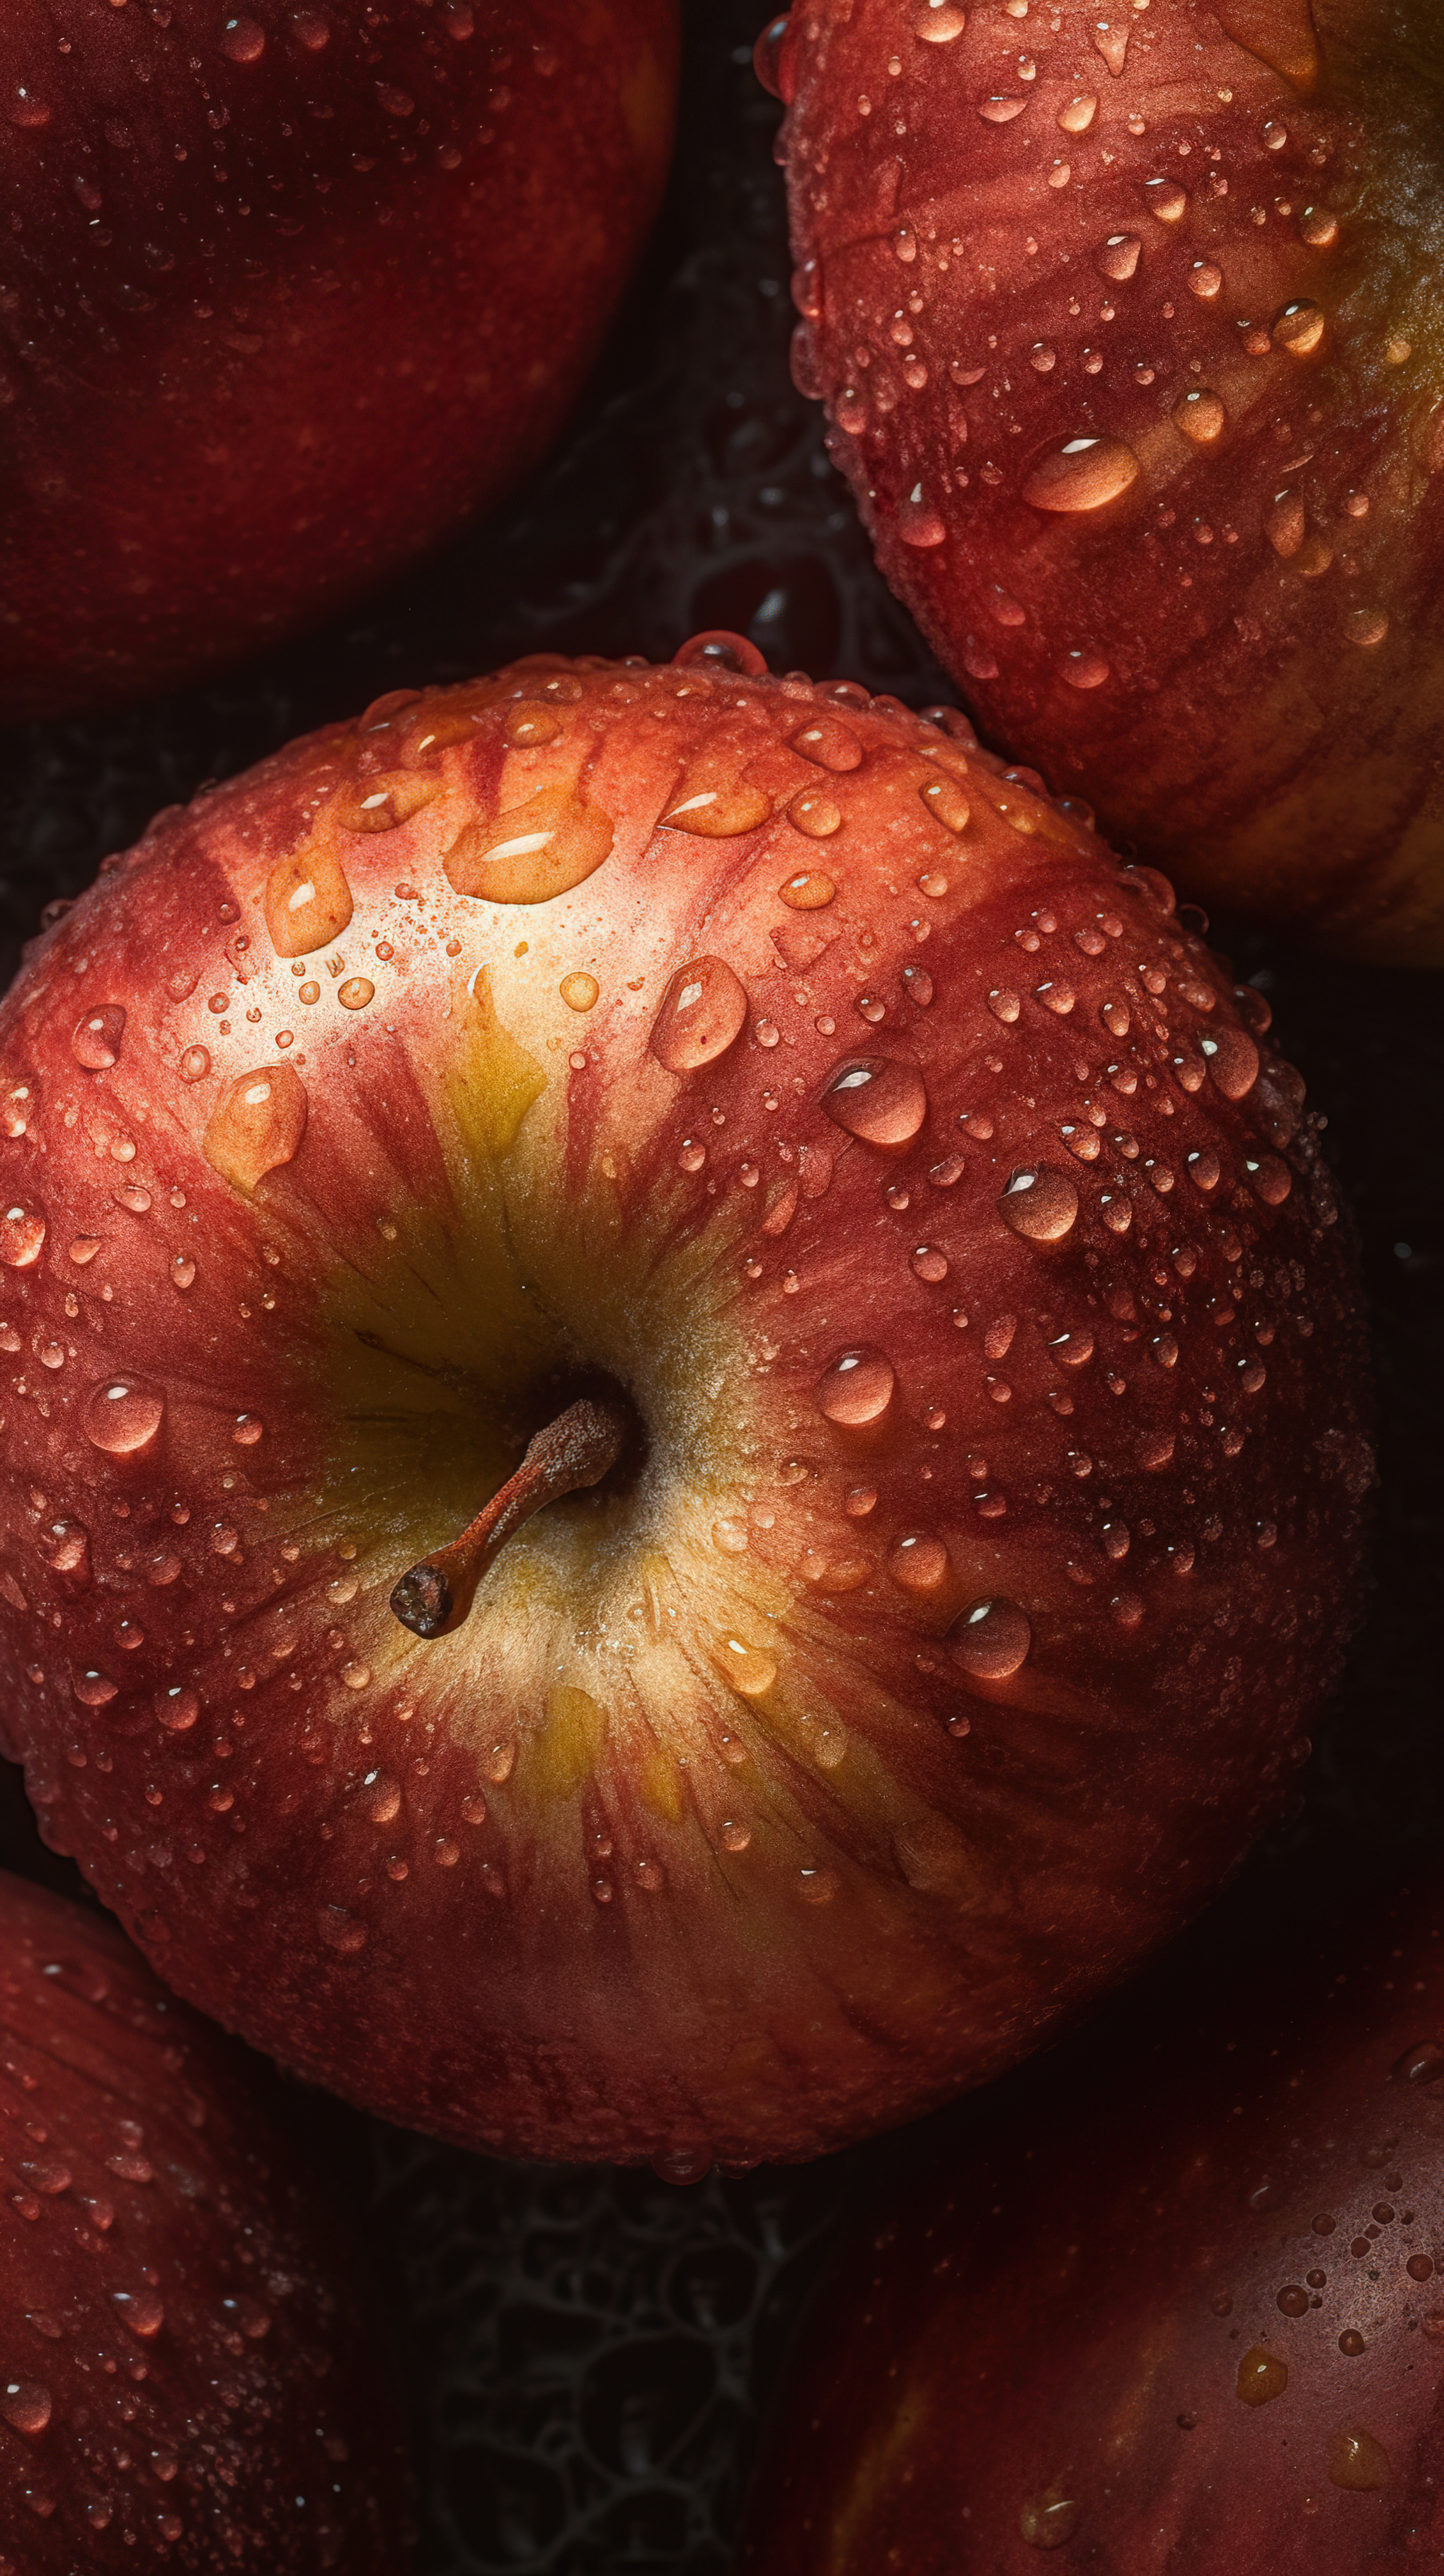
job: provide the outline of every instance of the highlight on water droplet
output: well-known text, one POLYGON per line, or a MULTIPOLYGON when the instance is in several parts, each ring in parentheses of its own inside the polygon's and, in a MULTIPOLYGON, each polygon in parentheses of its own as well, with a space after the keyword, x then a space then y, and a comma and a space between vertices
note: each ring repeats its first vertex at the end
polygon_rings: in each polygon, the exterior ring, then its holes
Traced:
POLYGON ((265 51, 266 37, 263 28, 249 16, 239 15, 225 20, 219 42, 221 52, 236 63, 248 64, 259 60, 265 51))
POLYGON ((39 1212, 16 1202, 0 1213, 0 1263, 15 1269, 30 1268, 38 1260, 46 1238, 47 1228, 46 1220, 39 1212))
POLYGON ((1199 1044, 1214 1084, 1231 1102, 1245 1098, 1258 1079, 1261 1061, 1256 1043, 1242 1030, 1224 1025, 1202 1037, 1199 1044))
POLYGON ((978 1678, 997 1681, 1009 1678, 1021 1668, 1031 1649, 1033 1634, 1030 1620, 1018 1605, 1002 1597, 989 1597, 974 1602, 961 1612, 948 1631, 948 1643, 954 1659, 965 1671, 978 1678))
POLYGON ((119 1004, 104 1004, 86 1013, 77 1024, 72 1034, 71 1049, 77 1063, 87 1070, 97 1071, 109 1069, 119 1060, 127 1012, 119 1004))
POLYGON ((924 1124, 928 1103, 923 1077, 916 1066, 906 1061, 878 1056, 848 1058, 829 1077, 819 1103, 829 1118, 846 1132, 866 1142, 894 1149, 912 1140, 924 1124))
POLYGON ((970 820, 970 808, 968 800, 957 780, 949 775, 941 775, 921 783, 918 792, 925 810, 954 835, 961 835, 970 820))
POLYGON ((1084 93, 1075 96, 1059 111, 1056 122, 1063 131, 1075 135, 1086 132, 1093 122, 1099 104, 1096 95, 1084 93))
POLYGON ((1111 666, 1103 656, 1090 648, 1074 648, 1065 654, 1057 666, 1059 676, 1074 689, 1088 691, 1103 685, 1111 676, 1111 666))
POLYGON ((771 816, 772 800, 765 790, 735 775, 727 778, 686 775, 676 802, 659 818, 662 827, 703 837, 718 838, 739 836, 757 828, 771 816))
POLYGON ((86 1435, 94 1447, 117 1458, 133 1455, 151 1443, 164 1419, 165 1399, 160 1390, 140 1377, 125 1375, 103 1381, 91 1394, 85 1412, 86 1435))
POLYGON ((1083 513, 1106 506, 1127 491, 1142 472, 1138 457, 1124 441, 1110 436, 1079 436, 1041 457, 1029 470, 1022 486, 1022 498, 1036 508, 1057 513, 1083 513))
POLYGON ((1188 199, 1185 191, 1172 179, 1161 177, 1145 182, 1144 198, 1148 211, 1155 219, 1171 226, 1179 221, 1187 209, 1188 199))
POLYGON ((51 2420, 52 2402, 50 2392, 42 2384, 25 2379, 9 2378, 0 2381, 0 2416, 19 2433, 32 2436, 43 2433, 51 2420))
POLYGON ((839 807, 828 798, 808 790, 794 797, 785 809, 788 822, 810 838, 821 839, 830 837, 840 829, 844 818, 839 807))
POLYGON ((690 961, 671 976, 647 1041, 652 1053, 667 1070, 681 1075, 715 1061, 735 1042, 747 1020, 748 1002, 745 986, 725 960, 705 956, 690 961))
POLYGON ((860 766, 864 757, 863 746, 854 732, 835 718, 825 715, 810 721, 790 738, 789 747, 814 764, 838 774, 846 774, 860 766))
POLYGON ((895 1370, 884 1354, 871 1346, 858 1346, 839 1353, 824 1372, 817 1385, 817 1407, 826 1419, 844 1428, 869 1426, 884 1414, 892 1400, 896 1382, 895 1370))
POLYGON ((204 1132, 203 1152, 218 1174, 249 1195, 265 1174, 290 1162, 300 1148, 307 1124, 308 1098, 305 1086, 292 1066, 282 1064, 258 1069, 235 1078, 222 1093, 204 1132))
POLYGON ((1017 1168, 995 1202, 999 1215, 1014 1233, 1031 1242, 1050 1245, 1062 1241, 1070 1233, 1079 1213, 1080 1199, 1078 1188, 1067 1174, 1047 1166, 1017 1168))

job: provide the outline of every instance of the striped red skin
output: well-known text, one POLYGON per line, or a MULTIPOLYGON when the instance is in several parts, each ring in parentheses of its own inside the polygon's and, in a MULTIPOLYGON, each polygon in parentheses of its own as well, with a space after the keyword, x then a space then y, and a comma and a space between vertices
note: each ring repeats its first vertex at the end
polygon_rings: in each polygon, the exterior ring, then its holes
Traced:
POLYGON ((798 2345, 791 2387, 774 2412, 740 2562, 747 2576, 852 2576, 887 2565, 903 2576, 1027 2576, 1044 2550, 1105 2576, 1226 2576, 1239 2567, 1291 2576, 1378 2576, 1439 2563, 1444 2538, 1437 2470, 1444 2411, 1444 1940, 1444 1895, 1437 1866, 1379 1865, 1344 1848, 1251 1880, 1091 2032, 964 2120, 953 2116, 898 2147, 885 2182, 853 2222, 798 2345))
POLYGON ((676 0, 420 0, 386 12, 252 0, 234 16, 201 0, 117 7, 109 0, 13 0, 0 27, 0 445, 0 703, 10 724, 179 686, 339 610, 521 480, 565 419, 591 365, 657 206, 670 157, 678 49, 676 0))
POLYGON ((1242 0, 1216 10, 1176 0, 1100 15, 1071 1, 1022 16, 908 0, 820 0, 794 11, 772 75, 792 102, 784 131, 798 298, 797 380, 828 405, 832 453, 850 477, 884 570, 989 728, 1203 897, 1303 926, 1348 949, 1406 963, 1444 960, 1444 814, 1439 785, 1444 530, 1433 283, 1440 236, 1437 11, 1345 1, 1242 0), (1071 441, 1119 442, 1133 478, 1087 508, 1030 500, 1039 467, 1071 441))
POLYGON ((540 661, 319 734, 162 821, 38 946, 0 1016, 9 1250, 40 1249, 2 1282, 12 1375, 0 1492, 3 1724, 47 1825, 183 1993, 350 2099, 476 2145, 613 2159, 799 2156, 890 2123, 1005 2065, 1191 1911, 1282 1792, 1350 1624, 1367 1462, 1353 1277, 1298 1081, 1252 1033, 1266 1013, 1176 921, 1167 889, 947 730, 861 692, 705 668, 540 661), (404 1568, 461 1529, 589 1370, 627 1390, 644 1446, 630 1473, 549 1506, 510 1540, 462 1625, 423 1644, 386 1606, 404 1568), (235 1078, 285 1065, 306 1115, 297 1150, 250 1186, 220 1134, 235 1078), (912 1103, 891 1148, 844 1129, 820 1104, 837 1072, 872 1056, 912 1103), (671 1072, 672 978, 712 958, 719 1054, 671 1072), (352 917, 303 959, 275 956, 265 919, 300 881, 352 917), (87 1436, 129 1371, 166 1403, 148 1446, 115 1458, 87 1436), (73 1044, 109 1004, 128 1013, 115 1063, 82 1071, 73 1044), (593 872, 532 902, 560 848, 593 872), (464 882, 508 869, 511 901, 454 892, 464 882), (1050 1219, 1045 1241, 1016 1230, 1020 1200, 1050 1219))
POLYGON ((174 2001, 111 1925, 72 1903, 3 1875, 0 1886, 3 2192, 0 2196, 0 2564, 10 2576, 104 2576, 156 2553, 187 2576, 313 2576, 341 2566, 353 2576, 397 2576, 406 2563, 407 2513, 399 2405, 358 2250, 288 2138, 271 2074, 174 2001))

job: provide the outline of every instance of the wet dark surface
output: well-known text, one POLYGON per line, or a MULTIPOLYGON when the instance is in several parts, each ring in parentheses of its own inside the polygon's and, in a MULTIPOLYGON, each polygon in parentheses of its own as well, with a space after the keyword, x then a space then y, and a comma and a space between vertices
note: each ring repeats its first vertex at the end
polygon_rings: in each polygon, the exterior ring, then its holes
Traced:
MULTIPOLYGON (((101 856, 133 839, 153 811, 394 686, 453 679, 531 649, 630 651, 665 658, 698 627, 747 630, 777 668, 852 677, 920 704, 950 694, 905 616, 874 575, 846 493, 822 456, 820 415, 790 387, 788 265, 771 139, 778 114, 747 68, 761 10, 738 0, 692 0, 679 171, 653 248, 598 382, 561 450, 517 504, 346 623, 198 695, 0 741, 0 963, 7 978, 46 901, 87 885, 101 856)), ((322 2105, 313 2114, 322 2150, 371 2201, 373 2234, 392 2281, 414 2410, 425 2525, 418 2576, 599 2576, 611 2570, 721 2571, 728 2560, 759 2408, 801 2297, 845 2201, 883 2150, 678 2191, 647 2175, 531 2168, 472 2158, 322 2105)), ((1350 1852, 1438 1840, 1441 1812, 1439 1633, 1444 1292, 1440 1235, 1444 1062, 1439 983, 1305 957, 1230 924, 1213 933, 1270 995, 1283 1048, 1302 1068, 1357 1222, 1377 1353, 1382 1474, 1371 1607, 1294 1818, 1249 1866, 1266 1873, 1281 1848, 1315 1849, 1346 1895, 1350 1852)), ((0 1785, 0 1853, 9 1865, 76 1889, 75 1876, 40 1847, 12 1778, 0 1785)))

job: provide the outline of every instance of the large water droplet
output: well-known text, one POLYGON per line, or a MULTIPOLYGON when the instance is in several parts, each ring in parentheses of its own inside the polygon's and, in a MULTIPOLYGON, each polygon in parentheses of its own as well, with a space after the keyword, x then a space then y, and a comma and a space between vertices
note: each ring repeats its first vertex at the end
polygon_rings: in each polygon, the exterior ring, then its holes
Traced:
POLYGON ((1075 135, 1085 132, 1091 125, 1096 114, 1098 103, 1096 95, 1084 93, 1075 96, 1059 111, 1056 122, 1063 131, 1075 135))
POLYGON ((1073 2538, 1082 2521, 1082 2507, 1067 2484, 1056 2484, 1027 2498, 1019 2512, 1019 2532, 1024 2542, 1033 2548, 1051 2550, 1062 2547, 1073 2538))
POLYGON ((680 968, 670 980, 648 1038, 651 1051, 668 1070, 681 1074, 715 1061, 735 1042, 746 1021, 748 1006, 746 990, 732 968, 722 959, 701 957, 680 968))
POLYGON ((834 1122, 854 1137, 888 1148, 908 1143, 920 1130, 929 1107, 923 1077, 915 1065, 900 1060, 871 1056, 850 1058, 831 1074, 821 1097, 821 1107, 834 1122))
POLYGON ((1080 513, 1094 510, 1113 502, 1135 482, 1141 470, 1138 457, 1122 440, 1108 436, 1075 438, 1038 460, 1030 470, 1022 488, 1022 497, 1035 508, 1060 513, 1080 513))
POLYGON ((1243 1030, 1222 1026, 1200 1039, 1200 1047, 1215 1085, 1231 1102, 1244 1098, 1257 1081, 1260 1068, 1259 1051, 1253 1040, 1243 1030))
POLYGON ((969 1673, 981 1679, 1002 1680, 1011 1677, 1024 1663, 1032 1646, 1032 1624, 1020 1607, 1005 1598, 983 1598, 964 1609, 948 1631, 948 1641, 955 1660, 969 1673))
POLYGON ((1335 2433, 1330 2442, 1329 2480, 1338 2487, 1354 2492, 1376 2492, 1389 2484, 1391 2471, 1388 2455, 1375 2437, 1363 2429, 1351 2428, 1335 2433))
POLYGON ((925 0, 925 4, 913 21, 913 33, 922 40, 937 45, 949 44, 964 31, 966 24, 965 11, 951 0, 925 0))
POLYGON ((105 1381, 93 1391, 87 1405, 85 1419, 86 1436, 96 1448, 114 1457, 130 1456, 145 1447, 155 1436, 164 1417, 165 1401, 161 1391, 144 1379, 127 1375, 105 1381))
POLYGON ((1097 265, 1101 274, 1116 282, 1126 282, 1135 275, 1143 245, 1137 237, 1129 235, 1115 235, 1107 239, 1097 256, 1097 265))
POLYGON ((937 1588, 948 1572, 950 1559, 945 1544, 933 1535, 911 1533, 899 1540, 888 1558, 888 1570, 892 1579, 908 1591, 927 1592, 937 1588))
POLYGON ((1226 409, 1220 397, 1209 388, 1190 388, 1172 404, 1170 416, 1175 426, 1194 443, 1203 446, 1214 444, 1222 434, 1227 422, 1226 409))
POLYGON ((506 813, 465 825, 444 857, 445 873, 458 894, 500 904, 533 904, 549 901, 584 882, 605 862, 614 843, 613 818, 586 803, 566 784, 546 788, 506 813))
POLYGON ((42 2384, 23 2379, 0 2380, 0 2416, 19 2433, 33 2436, 44 2432, 50 2421, 52 2410, 51 2394, 42 2384))
POLYGON ((890 1404, 896 1385, 895 1371, 884 1354, 871 1346, 856 1346, 837 1355, 817 1383, 817 1407, 827 1419, 843 1427, 862 1427, 878 1420, 890 1404))
POLYGON ((745 1697, 758 1699, 769 1691, 776 1680, 777 1666, 773 1657, 732 1634, 725 1634, 713 1647, 713 1662, 731 1687, 745 1697))
POLYGON ((329 945, 348 927, 354 911, 351 887, 339 860, 327 843, 319 837, 274 865, 268 877, 263 902, 268 933, 277 957, 292 959, 329 945))
POLYGON ((824 716, 811 722, 791 737, 790 747, 815 764, 837 773, 847 773, 860 766, 864 757, 863 746, 854 732, 832 717, 824 716))
POLYGON ((995 1202, 999 1214, 1014 1233, 1033 1243, 1053 1244, 1065 1239, 1077 1219, 1080 1202, 1077 1185, 1064 1173, 1045 1166, 1016 1169, 995 1202))
POLYGON ((687 773, 675 801, 660 819, 664 827, 703 837, 718 838, 737 836, 758 828, 772 813, 772 800, 765 790, 737 776, 720 780, 714 772, 687 773))
POLYGON ((309 1097, 299 1075, 288 1065, 261 1068, 235 1078, 224 1090, 209 1120, 203 1140, 203 1152, 214 1168, 237 1188, 250 1193, 266 1173, 291 1161, 301 1145, 307 1122, 309 1097))
POLYGON ((0 1213, 0 1264, 17 1269, 32 1267, 38 1259, 46 1237, 46 1219, 36 1211, 18 1203, 10 1206, 0 1213))
POLYGON ((791 908, 801 910, 819 909, 830 903, 835 897, 836 889, 833 879, 818 871, 803 871, 787 879, 778 890, 780 899, 791 908))
POLYGON ((125 1007, 115 1004, 105 1004, 87 1013, 77 1024, 71 1039, 71 1049, 76 1061, 86 1070, 107 1070, 119 1060, 126 1019, 125 1007))
POLYGON ((224 24, 219 42, 221 52, 234 62, 248 64, 259 60, 265 51, 266 37, 263 28, 250 17, 241 15, 230 18, 224 24))
POLYGON ((1174 180, 1160 177, 1146 183, 1144 194, 1148 211, 1156 220, 1171 225, 1176 224, 1186 211, 1188 203, 1186 192, 1174 180))
POLYGON ((1287 2363, 1255 2345, 1249 2349, 1239 2362, 1236 2378, 1236 2392, 1240 2400, 1252 2407, 1260 2407, 1275 2400, 1283 2394, 1288 2384, 1289 2372, 1287 2363))
POLYGON ((1300 358, 1310 355, 1320 344, 1325 329, 1325 316, 1322 308, 1314 301, 1303 299, 1288 304, 1275 316, 1271 328, 1273 344, 1300 358))
POLYGON ((672 657, 672 667, 719 670, 747 678, 763 677, 767 671, 766 657, 746 636, 731 630, 703 630, 685 641, 672 657))

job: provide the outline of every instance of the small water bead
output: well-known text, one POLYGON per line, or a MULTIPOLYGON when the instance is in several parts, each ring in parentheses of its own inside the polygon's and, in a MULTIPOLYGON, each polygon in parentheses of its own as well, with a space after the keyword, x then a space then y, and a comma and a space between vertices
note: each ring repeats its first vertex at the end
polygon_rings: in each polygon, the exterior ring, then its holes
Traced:
POLYGON ((866 991, 857 998, 855 1006, 862 1017, 870 1023, 875 1025, 885 1020, 887 1007, 885 1002, 881 997, 866 991))
POLYGON ((934 1591, 944 1580, 949 1570, 950 1561, 946 1545, 936 1536, 912 1533, 901 1538, 888 1557, 888 1573, 905 1590, 920 1592, 934 1591))
POLYGON ((1021 1010, 1021 1000, 1017 994, 1004 990, 993 990, 987 997, 988 1008, 999 1021, 1010 1025, 1018 1020, 1021 1010))
POLYGON ((938 45, 950 43, 963 33, 967 23, 965 11, 952 0, 925 0, 925 4, 913 21, 913 33, 923 41, 938 45))
POLYGON ((1293 1185, 1292 1176, 1287 1166, 1276 1157, 1263 1156, 1258 1158, 1245 1157, 1244 1168, 1251 1188, 1266 1205, 1278 1207, 1289 1197, 1293 1185))
POLYGON ((870 1486, 858 1486, 850 1490, 844 1499, 844 1510, 851 1517, 860 1518, 868 1516, 875 1507, 878 1499, 877 1489, 870 1486))
POLYGON ((930 1284, 938 1284, 947 1277, 949 1268, 947 1258, 938 1247, 924 1244, 917 1247, 911 1255, 911 1268, 918 1278, 930 1284))
POLYGON ((126 1021, 126 1010, 118 1004, 107 1004, 89 1012, 78 1022, 71 1038, 71 1051, 77 1063, 87 1070, 97 1071, 109 1069, 119 1060, 126 1021))
POLYGON ((774 1658, 735 1635, 726 1634, 713 1647, 713 1662, 731 1687, 743 1696, 753 1699, 762 1697, 771 1689, 777 1678, 777 1666, 774 1658))
POLYGON ((260 1416, 250 1413, 243 1413, 237 1417, 232 1434, 233 1444, 245 1447, 254 1446, 263 1438, 265 1426, 260 1416))
POLYGON ((38 1261, 47 1233, 46 1219, 36 1211, 18 1203, 4 1210, 0 1217, 0 1263, 15 1269, 29 1268, 38 1261))
POLYGON ((148 1212, 153 1204, 150 1192, 136 1184, 130 1184, 117 1193, 118 1203, 133 1214, 142 1215, 148 1212))
POLYGON ((849 772, 860 766, 864 757, 863 746, 854 732, 835 718, 824 716, 807 725, 791 738, 790 747, 815 764, 837 773, 849 772))
POLYGON ((169 1731, 175 1733, 187 1733, 196 1723, 200 1713, 200 1700, 195 1692, 182 1686, 171 1686, 161 1694, 157 1703, 156 1712, 161 1724, 169 1731))
POLYGON ((820 909, 833 901, 837 891, 834 881, 825 874, 815 871, 802 871, 787 879, 778 889, 779 899, 793 909, 804 910, 820 909))
POLYGON ((118 1686, 109 1676, 94 1668, 84 1670, 73 1682, 74 1697, 85 1707, 98 1708, 106 1706, 118 1696, 118 1686))
POLYGON ((127 1457, 145 1448, 158 1432, 164 1417, 165 1403, 162 1393, 142 1378, 120 1377, 102 1383, 93 1392, 86 1407, 85 1426, 87 1437, 96 1449, 115 1457, 127 1457))
POLYGON ((1024 98, 1009 94, 994 94, 979 102, 978 113, 982 119, 996 126, 1006 125, 1023 112, 1028 102, 1024 98))
POLYGON ((1080 1203, 1078 1188, 1065 1173, 1043 1166, 1016 1169, 995 1203, 999 1215, 1014 1233, 1033 1243, 1054 1245, 1067 1237, 1077 1219, 1080 1203))
POLYGON ((1034 989, 1036 999, 1046 1008, 1060 1017, 1070 1014, 1075 1006, 1077 997, 1075 989, 1062 978, 1052 978, 1034 989))
POLYGON ((689 1138, 684 1140, 678 1152, 677 1159, 678 1166, 685 1172, 695 1173, 703 1167, 707 1158, 707 1147, 699 1141, 689 1138))
POLYGON ((1217 297, 1223 285, 1223 272, 1216 264, 1206 260, 1198 260, 1193 262, 1188 273, 1187 281, 1190 291, 1201 300, 1210 301, 1217 297))
MULTIPOLYGON (((921 784, 918 791, 925 810, 954 835, 961 835, 970 820, 970 805, 958 782, 950 776, 940 776, 921 784)), ((926 877, 918 880, 924 892, 932 890, 926 877)), ((942 891, 946 892, 946 880, 939 880, 942 891)))
POLYGON ((823 1417, 844 1428, 867 1426, 879 1419, 891 1403, 896 1384, 896 1373, 884 1354, 871 1346, 861 1346, 843 1351, 831 1363, 818 1382, 816 1400, 823 1417))
POLYGON ((1059 111, 1056 121, 1060 129, 1072 135, 1083 134, 1092 125, 1098 106, 1097 95, 1084 93, 1075 96, 1059 111))
POLYGON ((211 1057, 208 1049, 201 1045, 193 1045, 184 1051, 179 1061, 179 1069, 182 1079, 190 1084, 201 1079, 211 1070, 211 1057))
POLYGON ((840 829, 844 818, 840 809, 829 799, 808 790, 790 800, 785 810, 787 819, 793 826, 811 839, 828 839, 840 829))
POLYGON ((1186 193, 1175 181, 1161 176, 1146 183, 1144 193, 1146 208, 1155 219, 1171 226, 1177 223, 1186 211, 1189 201, 1186 193))
POLYGON ((649 1037, 650 1051, 667 1070, 681 1074, 715 1061, 735 1042, 747 1020, 748 1008, 747 992, 732 968, 719 958, 701 957, 680 968, 669 981, 649 1037))
POLYGON ((1010 1678, 1026 1661, 1034 1638, 1030 1621, 1016 1603, 992 1596, 975 1602, 962 1611, 947 1633, 954 1660, 973 1677, 996 1681, 1010 1678))
POLYGON ((927 1095, 921 1072, 912 1063, 880 1056, 852 1057, 833 1071, 824 1089, 820 1104, 831 1120, 848 1133, 872 1144, 893 1148, 906 1144, 920 1131, 927 1113, 927 1095))
POLYGON ((1111 677, 1111 666, 1104 657, 1091 649, 1077 648, 1065 655, 1057 667, 1059 675, 1068 685, 1080 690, 1090 690, 1104 684, 1111 677))
POLYGON ((203 1151, 214 1168, 237 1188, 249 1193, 266 1173, 292 1161, 304 1137, 309 1107, 306 1088, 292 1067, 282 1065, 242 1074, 227 1086, 211 1115, 203 1140, 203 1151))
POLYGON ((910 1192, 903 1182, 892 1182, 886 1188, 883 1194, 888 1205, 896 1212, 906 1211, 911 1203, 910 1192))
POLYGON ((1319 304, 1305 299, 1291 302, 1275 316, 1270 328, 1273 344, 1300 358, 1310 355, 1321 343, 1325 326, 1325 316, 1319 304))
POLYGON ((1362 608, 1349 613, 1344 620, 1344 631, 1349 641, 1362 648, 1371 648, 1383 642, 1389 631, 1389 619, 1386 613, 1376 609, 1362 608))
POLYGON ((932 899, 941 899, 949 892, 949 881, 947 877, 935 871, 927 871, 917 879, 917 883, 920 891, 932 899))
POLYGON ((910 999, 920 1008, 929 1007, 933 1001, 935 988, 932 977, 919 965, 911 964, 903 967, 900 979, 910 999))
POLYGON ((1126 282, 1134 276, 1137 269, 1142 247, 1141 241, 1133 235, 1116 235, 1108 238, 1096 256, 1096 264, 1101 274, 1116 282, 1126 282))
POLYGON ((599 996, 600 987, 596 978, 583 971, 571 972, 562 979, 558 989, 561 997, 568 1008, 577 1013, 583 1013, 593 1008, 599 996))
POLYGON ((1022 486, 1022 498, 1037 509, 1061 513, 1084 513, 1106 506, 1130 488, 1141 472, 1140 462, 1133 450, 1118 438, 1081 436, 1044 456, 1030 470, 1022 486))

